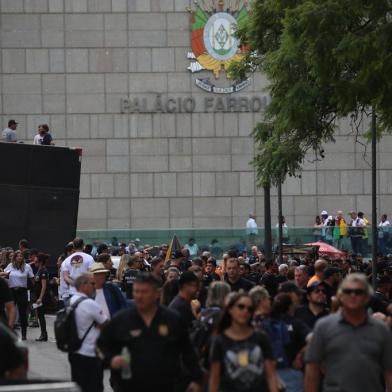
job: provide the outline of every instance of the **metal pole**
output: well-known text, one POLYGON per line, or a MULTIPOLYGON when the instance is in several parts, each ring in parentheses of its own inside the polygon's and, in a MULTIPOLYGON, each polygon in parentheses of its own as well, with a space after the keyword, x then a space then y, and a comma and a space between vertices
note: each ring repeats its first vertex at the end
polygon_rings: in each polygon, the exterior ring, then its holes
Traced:
POLYGON ((270 191, 270 184, 264 186, 264 224, 265 228, 264 233, 264 252, 266 260, 271 260, 272 256, 272 243, 271 220, 271 214, 270 191))
POLYGON ((283 264, 283 223, 282 202, 282 183, 280 182, 279 181, 278 190, 278 234, 279 264, 283 264))
POLYGON ((377 133, 376 114, 374 108, 372 110, 372 125, 371 123, 372 141, 371 147, 372 153, 372 225, 371 223, 372 229, 372 284, 374 288, 376 288, 377 270, 378 241, 377 224, 377 164, 377 133))

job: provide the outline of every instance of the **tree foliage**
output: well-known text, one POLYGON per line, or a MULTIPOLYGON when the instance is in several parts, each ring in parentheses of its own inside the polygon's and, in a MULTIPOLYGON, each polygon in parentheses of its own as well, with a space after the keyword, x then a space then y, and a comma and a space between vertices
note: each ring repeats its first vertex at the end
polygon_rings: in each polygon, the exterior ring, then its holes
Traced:
POLYGON ((242 78, 256 70, 265 73, 270 83, 268 88, 271 98, 265 114, 265 120, 257 125, 253 133, 258 148, 254 162, 258 180, 261 184, 271 181, 276 184, 287 175, 295 175, 299 173, 306 154, 312 152, 321 157, 323 143, 333 141, 337 119, 347 116, 361 118, 372 106, 376 110, 379 130, 384 131, 392 127, 392 0, 254 0, 249 20, 238 28, 238 34, 243 44, 249 48, 249 52, 242 62, 232 66, 231 71, 235 76, 242 78))

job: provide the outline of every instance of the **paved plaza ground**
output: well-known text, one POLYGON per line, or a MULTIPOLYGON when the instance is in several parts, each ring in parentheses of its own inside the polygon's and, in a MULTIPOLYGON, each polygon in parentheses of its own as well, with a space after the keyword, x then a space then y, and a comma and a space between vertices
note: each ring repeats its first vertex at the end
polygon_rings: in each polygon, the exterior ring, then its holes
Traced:
MULTIPOLYGON (((55 319, 55 315, 46 315, 48 333, 50 341, 42 343, 34 340, 40 336, 40 328, 28 328, 27 345, 29 349, 29 378, 40 379, 38 378, 52 379, 62 381, 67 381, 71 380, 71 375, 70 368, 67 357, 67 354, 63 353, 57 349, 54 337, 53 324, 55 319)), ((104 386, 105 384, 105 391, 111 391, 109 384, 109 372, 105 370, 104 386)))

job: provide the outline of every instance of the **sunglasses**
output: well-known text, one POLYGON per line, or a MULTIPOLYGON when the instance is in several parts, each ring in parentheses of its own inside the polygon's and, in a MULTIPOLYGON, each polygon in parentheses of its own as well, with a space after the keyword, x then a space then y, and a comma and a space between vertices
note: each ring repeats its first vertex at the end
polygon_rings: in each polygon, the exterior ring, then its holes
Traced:
POLYGON ((326 291, 323 289, 316 289, 312 291, 316 293, 321 293, 326 294, 326 291))
POLYGON ((236 307, 241 310, 244 311, 242 310, 246 310, 250 313, 253 313, 254 312, 254 308, 253 306, 249 306, 242 304, 237 304, 236 307))
POLYGON ((346 288, 342 290, 343 293, 347 295, 352 295, 359 296, 367 294, 365 293, 367 292, 363 289, 352 289, 346 288))

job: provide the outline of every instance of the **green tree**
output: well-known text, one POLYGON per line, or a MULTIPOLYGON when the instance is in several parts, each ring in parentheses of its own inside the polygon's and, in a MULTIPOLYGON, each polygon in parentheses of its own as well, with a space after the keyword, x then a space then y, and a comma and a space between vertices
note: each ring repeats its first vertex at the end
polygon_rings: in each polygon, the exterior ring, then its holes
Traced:
POLYGON ((271 182, 276 184, 288 175, 295 175, 299 173, 306 154, 312 152, 317 157, 323 157, 323 143, 334 141, 337 119, 350 115, 358 124, 374 107, 378 121, 378 129, 380 133, 391 128, 392 120, 392 0, 254 0, 249 20, 240 26, 238 34, 243 44, 248 46, 249 52, 242 62, 234 65, 231 69, 233 75, 244 78, 248 73, 258 70, 265 73, 270 83, 268 88, 271 98, 265 114, 265 120, 257 125, 253 133, 256 143, 256 156, 254 162, 259 184, 271 182))

